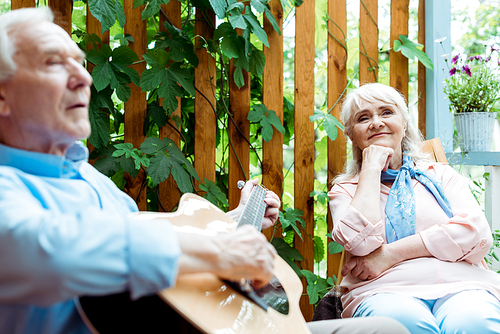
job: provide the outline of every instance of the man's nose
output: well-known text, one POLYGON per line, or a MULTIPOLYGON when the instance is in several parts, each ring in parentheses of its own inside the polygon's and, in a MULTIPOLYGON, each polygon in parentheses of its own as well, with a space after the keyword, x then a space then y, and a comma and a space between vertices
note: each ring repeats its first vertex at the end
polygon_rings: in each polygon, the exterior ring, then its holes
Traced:
POLYGON ((83 65, 76 60, 72 58, 70 58, 68 66, 69 67, 68 72, 69 70, 70 76, 68 82, 68 89, 74 89, 82 87, 89 87, 92 83, 92 78, 90 74, 83 66, 83 65))

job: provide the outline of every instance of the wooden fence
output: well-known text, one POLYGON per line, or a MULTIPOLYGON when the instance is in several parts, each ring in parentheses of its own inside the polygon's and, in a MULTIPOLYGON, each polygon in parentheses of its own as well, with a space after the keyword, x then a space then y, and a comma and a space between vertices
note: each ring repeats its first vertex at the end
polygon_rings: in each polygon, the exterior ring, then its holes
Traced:
MULTIPOLYGON (((296 8, 296 23, 295 48, 302 51, 295 54, 295 122, 295 138, 294 159, 295 208, 303 210, 308 234, 314 235, 314 202, 309 195, 314 189, 314 128, 309 118, 314 112, 314 58, 315 0, 305 0, 301 6, 296 8)), ((215 151, 216 135, 216 119, 210 104, 215 105, 214 83, 215 61, 206 51, 199 50, 200 65, 195 72, 195 85, 199 90, 195 98, 195 142, 194 165, 200 177, 215 181, 216 171, 215 151), (198 94, 204 94, 207 98, 201 98, 198 94)), ((329 109, 342 95, 347 84, 346 49, 335 40, 344 41, 343 32, 347 31, 346 0, 328 0, 328 30, 332 33, 328 37, 328 105, 329 109)), ((264 28, 268 36, 270 48, 264 47, 266 62, 263 78, 263 103, 283 121, 283 36, 275 31, 268 20, 264 18, 264 28)), ((361 0, 359 25, 360 33, 359 79, 361 83, 376 82, 379 52, 378 45, 378 0, 361 0)), ((275 129, 272 140, 263 144, 262 162, 263 184, 278 194, 283 192, 283 136, 275 129)), ((229 203, 233 208, 240 198, 235 182, 249 176, 249 147, 231 122, 228 128, 239 160, 234 153, 229 154, 229 203), (243 170, 238 166, 241 162, 243 170)), ((125 105, 125 141, 137 147, 144 141, 143 126, 147 109, 145 92, 131 84, 132 94, 130 99, 125 105)), ((250 76, 246 73, 244 86, 239 90, 233 82, 230 86, 230 110, 234 115, 235 122, 245 136, 249 137, 250 126, 247 116, 250 109, 250 76)), ((141 20, 142 7, 132 9, 134 0, 123 0, 126 17, 125 33, 131 34, 135 41, 129 45, 139 55, 146 54, 146 22, 141 20)), ((408 35, 409 0, 391 0, 390 45, 401 34, 408 35)), ((408 99, 408 59, 401 54, 390 49, 390 84, 401 91, 408 99)), ((342 171, 346 156, 346 140, 340 133, 336 141, 328 141, 328 180, 342 171)), ((54 12, 56 22, 71 34, 72 0, 49 0, 48 4, 54 12)), ((171 208, 177 204, 180 194, 174 181, 167 180, 160 185, 159 193, 161 201, 171 208)), ((312 240, 305 237, 303 241, 297 238, 295 246, 306 259, 301 263, 304 269, 314 271, 314 248, 312 240)), ((419 126, 425 137, 425 69, 419 64, 418 74, 419 100, 419 126)), ((146 192, 137 197, 145 175, 140 174, 134 179, 128 177, 126 190, 137 200, 140 210, 146 210, 146 192)), ((163 9, 174 25, 180 26, 180 3, 176 0, 171 0, 163 9)), ((97 34, 104 42, 109 41, 109 33, 102 34, 99 22, 87 11, 87 32, 97 34)), ((423 44, 425 35, 424 0, 419 0, 418 42, 423 44)), ((203 20, 196 20, 195 35, 211 38, 213 31, 203 20)), ((271 0, 270 6, 281 30, 283 24, 283 11, 279 0, 271 0)), ((306 320, 312 320, 313 309, 306 294, 301 298, 301 308, 306 320)), ((328 276, 335 275, 341 257, 337 254, 328 256, 328 276)), ((180 136, 167 125, 160 130, 160 138, 169 137, 179 144, 180 136)), ((12 0, 12 9, 23 7, 35 6, 35 0, 12 0)), ((215 22, 214 12, 203 16, 198 12, 198 18, 207 18, 215 22)), ((146 67, 144 62, 134 66, 140 74, 146 67)), ((331 113, 338 118, 340 109, 336 104, 331 113)), ((329 230, 333 225, 329 217, 329 230)), ((180 106, 175 113, 180 116, 180 106)))

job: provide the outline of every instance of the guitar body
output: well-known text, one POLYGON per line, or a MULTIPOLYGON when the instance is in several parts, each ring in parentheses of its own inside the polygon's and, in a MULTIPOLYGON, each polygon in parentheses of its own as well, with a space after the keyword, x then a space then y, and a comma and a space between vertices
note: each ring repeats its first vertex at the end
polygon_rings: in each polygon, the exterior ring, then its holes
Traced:
MULTIPOLYGON (((288 314, 283 314, 270 307, 266 310, 234 289, 215 275, 208 273, 201 273, 182 275, 178 277, 175 287, 160 291, 157 296, 151 296, 151 301, 157 305, 155 313, 160 313, 159 326, 163 325, 163 332, 170 333, 222 333, 226 334, 235 333, 261 334, 266 333, 310 333, 299 307, 299 300, 303 289, 301 281, 293 270, 284 260, 277 256, 274 262, 274 274, 285 292, 288 299, 288 314), (192 326, 194 330, 172 330, 172 326, 179 326, 173 323, 172 315, 158 303, 160 299, 192 326), (165 310, 157 312, 160 308, 165 310)), ((176 230, 209 235, 217 233, 232 232, 238 224, 221 210, 206 200, 194 194, 184 194, 180 201, 178 211, 171 213, 163 213, 143 212, 137 213, 135 218, 148 220, 153 219, 164 219, 173 224, 176 230)), ((96 323, 85 309, 88 305, 88 300, 82 303, 83 311, 91 323, 96 323)), ((85 297, 85 299, 98 299, 107 297, 85 297)), ((96 330, 100 332, 98 326, 94 326, 96 330)), ((125 321, 130 320, 121 318, 125 321)))

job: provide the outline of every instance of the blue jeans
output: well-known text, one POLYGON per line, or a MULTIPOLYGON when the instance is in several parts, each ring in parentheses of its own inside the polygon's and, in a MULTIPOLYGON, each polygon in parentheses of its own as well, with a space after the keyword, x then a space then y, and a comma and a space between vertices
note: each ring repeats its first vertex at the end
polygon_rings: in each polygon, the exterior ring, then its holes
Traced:
POLYGON ((390 293, 382 293, 376 294, 363 301, 356 311, 353 317, 386 316, 399 321, 413 334, 434 333, 438 334, 479 333, 483 334, 494 333, 500 333, 500 301, 485 290, 467 290, 455 294, 447 295, 441 298, 431 300, 427 300, 390 293))

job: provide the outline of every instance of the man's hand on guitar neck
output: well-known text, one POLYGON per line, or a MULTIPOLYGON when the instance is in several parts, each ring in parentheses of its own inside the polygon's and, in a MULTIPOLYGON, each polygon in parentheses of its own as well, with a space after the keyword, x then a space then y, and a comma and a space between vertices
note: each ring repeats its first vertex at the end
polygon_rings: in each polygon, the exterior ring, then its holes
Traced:
POLYGON ((255 287, 260 288, 268 285, 273 276, 273 259, 277 254, 275 249, 267 240, 264 235, 256 230, 253 226, 245 225, 230 233, 224 233, 213 236, 208 236, 178 232, 179 241, 182 251, 179 263, 179 275, 198 272, 210 272, 224 279, 238 281, 243 278, 252 280, 255 287))
MULTIPOLYGON (((267 205, 267 206, 262 223, 262 230, 267 229, 275 224, 279 216, 279 209, 281 205, 281 202, 278 196, 271 190, 267 190, 266 195, 264 201, 267 205)), ((258 178, 246 182, 245 185, 241 191, 240 201, 237 208, 227 213, 233 220, 237 220, 241 212, 247 203, 252 191, 253 187, 257 186, 259 182, 258 178)))

